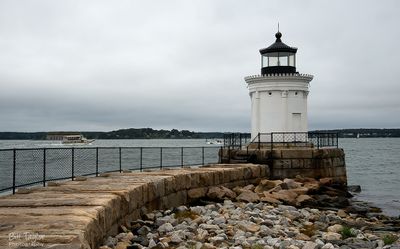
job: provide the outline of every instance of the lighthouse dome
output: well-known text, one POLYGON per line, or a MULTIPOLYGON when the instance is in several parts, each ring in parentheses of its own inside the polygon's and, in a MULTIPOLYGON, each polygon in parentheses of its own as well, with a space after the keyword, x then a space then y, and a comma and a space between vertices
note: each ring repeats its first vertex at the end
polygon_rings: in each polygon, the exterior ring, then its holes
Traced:
POLYGON ((276 39, 275 43, 266 48, 260 49, 260 53, 262 58, 262 65, 261 74, 266 75, 264 74, 285 73, 296 73, 295 56, 298 49, 294 47, 290 47, 281 41, 282 34, 278 31, 275 35, 276 39))

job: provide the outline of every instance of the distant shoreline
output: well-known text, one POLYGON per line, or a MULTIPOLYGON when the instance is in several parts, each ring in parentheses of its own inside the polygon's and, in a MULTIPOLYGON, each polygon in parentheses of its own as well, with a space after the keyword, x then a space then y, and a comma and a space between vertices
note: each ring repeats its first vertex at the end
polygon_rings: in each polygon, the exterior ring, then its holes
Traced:
MULTIPOLYGON (((89 139, 204 139, 223 138, 224 132, 197 132, 185 130, 179 130, 175 129, 169 130, 157 130, 150 128, 130 128, 128 129, 123 129, 105 132, 91 131, 70 131, 80 133, 89 139)), ((374 129, 361 128, 357 129, 344 129, 322 130, 315 130, 310 132, 331 132, 338 133, 340 138, 377 138, 400 137, 400 129, 374 129)), ((0 140, 46 140, 46 137, 49 132, 0 132, 0 140)), ((55 133, 53 130, 51 133, 55 133)))

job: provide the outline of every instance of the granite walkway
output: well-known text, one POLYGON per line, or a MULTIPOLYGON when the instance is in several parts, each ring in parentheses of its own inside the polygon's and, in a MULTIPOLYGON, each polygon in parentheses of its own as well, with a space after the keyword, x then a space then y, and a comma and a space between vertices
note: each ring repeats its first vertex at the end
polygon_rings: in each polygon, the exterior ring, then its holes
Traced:
POLYGON ((141 212, 182 205, 194 198, 191 193, 206 191, 207 187, 220 185, 231 186, 243 186, 268 176, 268 168, 262 165, 245 164, 231 165, 218 164, 194 168, 186 168, 147 172, 134 172, 112 173, 105 174, 100 177, 78 178, 74 181, 51 183, 46 187, 36 187, 29 189, 21 189, 17 194, 0 197, 0 248, 97 248, 106 236, 117 233, 118 225, 123 224, 140 217, 141 212))

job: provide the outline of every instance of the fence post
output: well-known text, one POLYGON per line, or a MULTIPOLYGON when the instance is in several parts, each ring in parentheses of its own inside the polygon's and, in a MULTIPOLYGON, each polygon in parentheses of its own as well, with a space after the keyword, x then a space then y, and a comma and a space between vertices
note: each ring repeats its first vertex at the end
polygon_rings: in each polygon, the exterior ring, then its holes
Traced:
POLYGON ((258 150, 260 150, 260 131, 258 134, 258 150))
POLYGON ((163 150, 161 146, 160 148, 160 169, 164 168, 162 166, 162 156, 163 150))
POLYGON ((98 161, 99 157, 97 156, 99 156, 98 151, 99 153, 99 149, 100 148, 96 147, 96 176, 98 176, 98 163, 99 159, 98 161))
POLYGON ((140 170, 142 173, 143 169, 143 163, 142 159, 143 151, 143 147, 140 147, 140 170))
POLYGON ((317 149, 319 149, 320 145, 320 133, 318 133, 317 136, 317 149))
POLYGON ((270 141, 271 153, 272 155, 273 146, 273 142, 274 144, 273 139, 273 132, 271 132, 271 137, 270 141))
POLYGON ((47 186, 46 185, 46 148, 44 148, 43 151, 43 187, 47 186))
POLYGON ((340 147, 338 145, 338 133, 336 133, 336 148, 340 147))
POLYGON ((202 148, 202 164, 203 166, 205 161, 204 154, 204 145, 202 148))
POLYGON ((242 133, 240 133, 239 135, 240 143, 239 141, 240 148, 238 149, 242 149, 242 133))
POLYGON ((13 149, 13 194, 15 194, 15 193, 16 187, 15 189, 16 181, 16 149, 13 149))
POLYGON ((119 171, 121 174, 122 170, 122 150, 120 146, 119 148, 119 171))
POLYGON ((183 167, 183 147, 181 147, 181 167, 183 167))
POLYGON ((221 146, 220 148, 221 154, 220 154, 218 162, 221 163, 222 163, 223 153, 223 148, 225 147, 221 146))
POLYGON ((72 169, 71 167, 72 171, 72 181, 74 181, 74 148, 71 148, 72 162, 71 160, 72 164, 71 162, 72 169))

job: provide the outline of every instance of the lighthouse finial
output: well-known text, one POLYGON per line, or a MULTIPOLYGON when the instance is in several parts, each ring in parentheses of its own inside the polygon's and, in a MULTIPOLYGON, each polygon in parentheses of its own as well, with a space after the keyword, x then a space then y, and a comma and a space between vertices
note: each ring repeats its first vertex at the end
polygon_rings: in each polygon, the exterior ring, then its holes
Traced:
POLYGON ((283 36, 282 35, 279 30, 279 21, 278 24, 278 30, 276 34, 275 33, 276 41, 277 42, 281 42, 281 39, 279 39, 283 36))

